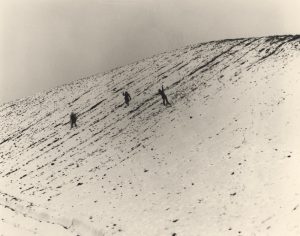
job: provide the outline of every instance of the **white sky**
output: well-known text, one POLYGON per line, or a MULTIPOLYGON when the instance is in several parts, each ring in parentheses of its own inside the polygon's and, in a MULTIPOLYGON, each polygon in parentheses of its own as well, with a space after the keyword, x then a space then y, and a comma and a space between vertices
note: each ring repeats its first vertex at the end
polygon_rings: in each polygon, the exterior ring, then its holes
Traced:
POLYGON ((300 34, 300 0, 0 0, 0 103, 12 100, 63 84, 79 78, 84 77, 135 61, 157 53, 181 47, 190 44, 219 39, 270 35, 279 34, 300 34))

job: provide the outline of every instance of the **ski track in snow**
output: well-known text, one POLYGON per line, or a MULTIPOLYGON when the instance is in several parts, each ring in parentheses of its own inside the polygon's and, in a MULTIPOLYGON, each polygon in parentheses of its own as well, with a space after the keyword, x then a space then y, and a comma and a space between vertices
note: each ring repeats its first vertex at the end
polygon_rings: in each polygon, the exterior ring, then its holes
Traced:
POLYGON ((169 236, 218 235, 300 235, 299 213, 300 195, 300 161, 299 157, 300 113, 300 66, 300 37, 288 35, 245 39, 225 40, 199 44, 157 55, 123 67, 76 81, 72 83, 0 106, 0 177, 0 235, 92 235, 169 236), (163 83, 171 105, 165 108, 157 91, 163 83), (71 110, 78 114, 77 128, 70 130, 69 117, 71 110), (132 99, 128 107, 124 106, 122 93, 125 89, 130 92, 132 99))

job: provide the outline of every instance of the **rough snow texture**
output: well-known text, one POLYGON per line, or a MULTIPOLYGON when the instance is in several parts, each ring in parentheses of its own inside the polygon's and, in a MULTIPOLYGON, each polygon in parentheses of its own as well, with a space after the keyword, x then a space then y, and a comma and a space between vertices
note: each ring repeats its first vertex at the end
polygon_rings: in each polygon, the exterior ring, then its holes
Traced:
POLYGON ((102 74, 79 80, 37 95, 0 105, 0 235, 74 235, 108 236, 113 235, 142 236, 250 235, 300 235, 300 40, 299 36, 276 36, 272 37, 228 40, 198 44, 155 56, 102 74), (164 107, 157 91, 163 83, 172 106, 164 107), (70 130, 69 115, 72 110, 79 114, 78 127, 70 130), (132 97, 129 107, 124 106, 122 93, 126 89, 132 97))

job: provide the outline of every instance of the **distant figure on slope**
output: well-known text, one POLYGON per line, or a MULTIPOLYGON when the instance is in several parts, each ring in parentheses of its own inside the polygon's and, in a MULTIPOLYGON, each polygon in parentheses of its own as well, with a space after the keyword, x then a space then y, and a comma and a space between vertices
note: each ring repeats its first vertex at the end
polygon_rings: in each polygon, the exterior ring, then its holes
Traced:
POLYGON ((73 126, 77 127, 76 120, 77 122, 77 117, 75 113, 71 112, 70 116, 71 128, 72 130, 73 126))
POLYGON ((124 94, 123 95, 125 100, 126 105, 129 106, 129 102, 131 99, 131 98, 130 94, 126 91, 122 93, 124 94))
POLYGON ((162 89, 159 89, 158 92, 162 97, 163 101, 163 105, 168 106, 166 105, 171 105, 168 100, 166 94, 165 94, 163 85, 162 84, 162 89))

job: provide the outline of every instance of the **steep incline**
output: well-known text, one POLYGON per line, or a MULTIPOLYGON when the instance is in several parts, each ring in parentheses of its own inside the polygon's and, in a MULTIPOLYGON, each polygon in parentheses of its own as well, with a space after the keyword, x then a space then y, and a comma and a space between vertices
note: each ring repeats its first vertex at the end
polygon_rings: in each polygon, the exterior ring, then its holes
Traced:
POLYGON ((39 223, 51 225, 48 230, 59 235, 125 235, 136 236, 171 235, 175 236, 212 235, 299 235, 300 174, 300 148, 298 144, 300 133, 300 94, 300 36, 274 36, 270 37, 227 40, 198 44, 158 55, 108 72, 87 78, 26 98, 0 105, 0 207, 0 227, 12 228, 16 233, 2 235, 18 235, 19 230, 46 236, 39 223), (163 83, 172 106, 165 108, 157 91, 163 83), (72 110, 79 115, 78 128, 70 130, 69 115, 72 110), (129 107, 124 107, 121 93, 125 90, 129 91, 133 98, 129 107), (33 225, 11 223, 27 218, 33 225))

